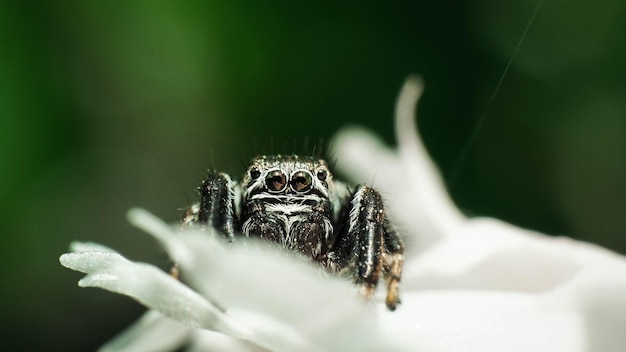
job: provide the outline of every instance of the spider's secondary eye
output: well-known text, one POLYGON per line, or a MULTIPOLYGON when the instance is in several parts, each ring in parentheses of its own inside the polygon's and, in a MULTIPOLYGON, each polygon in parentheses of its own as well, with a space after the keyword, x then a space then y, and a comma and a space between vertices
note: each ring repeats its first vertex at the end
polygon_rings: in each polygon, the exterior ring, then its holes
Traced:
POLYGON ((249 171, 249 174, 252 179, 256 179, 260 176, 261 172, 256 168, 254 168, 249 171))
POLYGON ((279 192, 285 189, 287 182, 285 174, 280 170, 273 170, 268 172, 265 178, 265 182, 268 189, 273 192, 279 192))
POLYGON ((312 176, 310 172, 303 170, 299 171, 296 171, 291 177, 290 183, 293 190, 297 192, 304 192, 308 191, 311 187, 312 183, 312 176))
POLYGON ((327 171, 323 169, 322 169, 318 171, 316 177, 321 181, 322 181, 326 180, 327 176, 327 171))

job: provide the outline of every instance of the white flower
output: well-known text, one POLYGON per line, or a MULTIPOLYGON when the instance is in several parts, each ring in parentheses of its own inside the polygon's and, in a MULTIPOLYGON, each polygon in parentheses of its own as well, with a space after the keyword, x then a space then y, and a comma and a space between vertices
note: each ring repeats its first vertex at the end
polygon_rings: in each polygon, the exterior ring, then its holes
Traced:
POLYGON ((101 349, 111 351, 165 351, 187 346, 189 350, 355 351, 621 351, 626 344, 622 331, 626 324, 626 263, 622 257, 593 245, 564 238, 555 238, 518 228, 494 219, 467 219, 452 203, 415 130, 414 111, 423 86, 417 78, 409 78, 398 99, 396 121, 399 150, 391 151, 369 132, 353 127, 341 132, 335 139, 337 166, 355 182, 371 183, 384 194, 391 217, 407 237, 407 256, 401 292, 403 304, 394 312, 387 311, 382 303, 364 304, 349 283, 326 275, 294 254, 285 253, 263 243, 249 242, 223 245, 218 235, 202 231, 184 231, 163 223, 143 210, 135 209, 129 213, 130 221, 158 239, 181 270, 184 283, 150 265, 132 262, 106 247, 89 243, 73 243, 72 252, 61 256, 61 263, 66 267, 86 273, 78 285, 99 287, 130 296, 151 309, 134 325, 101 349))

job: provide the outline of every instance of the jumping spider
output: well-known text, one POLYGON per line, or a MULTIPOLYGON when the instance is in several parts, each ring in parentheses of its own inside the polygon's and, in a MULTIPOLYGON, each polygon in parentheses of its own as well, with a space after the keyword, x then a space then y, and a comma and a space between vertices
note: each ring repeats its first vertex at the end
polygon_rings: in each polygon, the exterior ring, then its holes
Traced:
POLYGON ((359 286, 361 294, 367 298, 372 297, 381 275, 385 278, 387 286, 386 306, 393 311, 400 301, 398 292, 403 264, 403 243, 387 217, 380 194, 368 186, 359 185, 352 191, 343 183, 334 180, 325 161, 312 157, 275 155, 277 156, 259 156, 253 159, 241 182, 234 182, 227 173, 210 172, 199 188, 201 199, 187 209, 182 220, 183 225, 195 224, 217 228, 230 242, 240 236, 262 238, 309 257, 330 272, 350 275, 359 286))

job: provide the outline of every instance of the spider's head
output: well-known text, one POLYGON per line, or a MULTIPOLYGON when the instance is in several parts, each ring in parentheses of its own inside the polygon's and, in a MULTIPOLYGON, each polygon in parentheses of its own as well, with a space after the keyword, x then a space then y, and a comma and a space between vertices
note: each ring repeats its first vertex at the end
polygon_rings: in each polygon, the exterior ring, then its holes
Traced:
POLYGON ((295 197, 299 196, 314 195, 325 198, 329 198, 329 190, 332 185, 332 176, 325 161, 313 157, 293 155, 286 156, 282 155, 267 156, 263 155, 253 159, 243 179, 243 184, 245 191, 245 198, 249 199, 256 194, 263 193, 267 194, 291 196, 295 197))

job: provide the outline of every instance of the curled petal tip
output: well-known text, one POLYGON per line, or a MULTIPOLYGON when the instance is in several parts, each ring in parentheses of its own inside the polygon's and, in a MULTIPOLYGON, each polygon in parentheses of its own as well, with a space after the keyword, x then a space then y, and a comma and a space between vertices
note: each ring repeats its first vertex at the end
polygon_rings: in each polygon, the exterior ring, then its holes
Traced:
POLYGON ((67 253, 63 254, 59 257, 59 263, 63 266, 67 268, 70 268, 68 263, 69 257, 68 259, 69 254, 67 253))
POLYGON ((152 215, 144 209, 139 207, 133 207, 128 210, 126 214, 126 219, 133 224, 135 224, 141 221, 141 219, 146 219, 144 218, 148 217, 152 215))
POLYGON ((422 94, 424 89, 424 82, 421 76, 413 74, 407 77, 398 97, 396 107, 396 134, 399 140, 400 144, 412 144, 421 143, 416 140, 417 133, 414 118, 415 120, 416 105, 422 94))
POLYGON ((422 77, 420 75, 414 74, 410 74, 405 81, 402 91, 403 92, 408 90, 414 93, 413 95, 415 95, 419 96, 423 90, 424 85, 424 81, 422 77), (416 91, 419 94, 415 94, 416 91))

